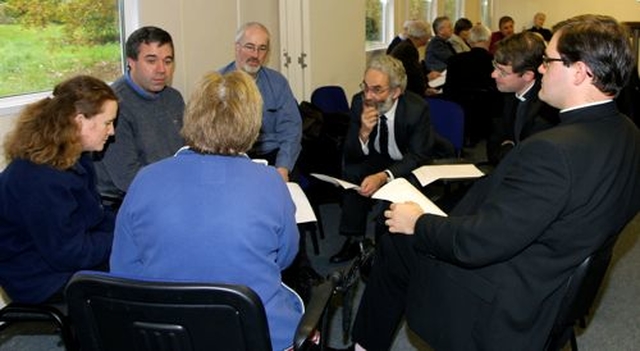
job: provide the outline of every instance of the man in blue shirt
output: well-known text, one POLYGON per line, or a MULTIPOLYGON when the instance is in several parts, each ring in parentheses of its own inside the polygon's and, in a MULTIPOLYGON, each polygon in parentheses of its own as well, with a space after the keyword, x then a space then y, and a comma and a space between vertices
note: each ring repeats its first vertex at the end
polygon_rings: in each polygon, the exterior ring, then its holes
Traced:
POLYGON ((270 35, 268 29, 262 24, 255 22, 248 22, 238 29, 235 40, 235 60, 220 70, 223 74, 234 70, 240 69, 254 77, 263 99, 263 110, 262 127, 258 139, 249 153, 250 157, 265 159, 271 164, 275 166, 285 181, 289 181, 289 176, 295 164, 301 149, 302 121, 295 98, 285 77, 278 72, 264 66, 270 50, 270 35))

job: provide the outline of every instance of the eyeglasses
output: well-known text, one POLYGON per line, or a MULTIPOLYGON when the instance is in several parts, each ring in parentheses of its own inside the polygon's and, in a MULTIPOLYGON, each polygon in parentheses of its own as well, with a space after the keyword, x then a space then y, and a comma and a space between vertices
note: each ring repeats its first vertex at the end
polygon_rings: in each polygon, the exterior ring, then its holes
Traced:
POLYGON ((245 43, 247 44, 241 45, 242 49, 248 52, 256 52, 260 54, 266 53, 267 52, 269 48, 267 45, 263 45, 257 46, 255 44, 249 43, 245 43))
POLYGON ((561 58, 551 58, 545 55, 543 55, 542 60, 542 64, 545 69, 547 69, 549 66, 551 62, 563 62, 563 65, 565 61, 561 58))
POLYGON ((384 88, 380 86, 376 86, 370 87, 364 82, 361 82, 359 86, 361 90, 365 93, 371 92, 375 95, 379 95, 382 94, 390 89, 390 87, 388 87, 384 88))
POLYGON ((492 64, 495 70, 496 70, 501 78, 505 78, 510 75, 516 73, 514 72, 508 72, 504 69, 498 66, 498 63, 494 60, 493 59, 492 64))

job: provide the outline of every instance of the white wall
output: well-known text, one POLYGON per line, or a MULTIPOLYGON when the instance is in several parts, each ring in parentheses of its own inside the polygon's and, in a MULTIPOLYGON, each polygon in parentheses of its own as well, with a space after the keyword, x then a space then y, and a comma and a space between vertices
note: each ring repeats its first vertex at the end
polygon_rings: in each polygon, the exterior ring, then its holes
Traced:
POLYGON ((536 12, 544 12, 547 16, 545 27, 549 28, 558 22, 576 15, 591 13, 596 14, 610 15, 621 21, 640 21, 640 2, 636 0, 610 0, 606 1, 598 0, 586 0, 582 1, 574 0, 493 0, 494 4, 493 9, 493 14, 494 22, 492 29, 497 31, 499 18, 504 15, 508 15, 514 18, 516 31, 531 27, 533 17, 536 12))

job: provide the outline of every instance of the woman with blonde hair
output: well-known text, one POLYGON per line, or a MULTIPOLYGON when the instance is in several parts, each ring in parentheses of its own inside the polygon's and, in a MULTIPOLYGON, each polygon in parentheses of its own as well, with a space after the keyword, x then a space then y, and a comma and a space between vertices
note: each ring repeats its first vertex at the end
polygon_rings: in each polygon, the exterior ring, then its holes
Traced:
POLYGON ((262 99, 254 80, 244 72, 234 71, 228 74, 210 73, 200 81, 187 104, 182 132, 187 145, 173 157, 148 166, 136 176, 118 213, 111 263, 111 273, 153 280, 174 280, 240 284, 250 287, 259 295, 265 307, 273 349, 282 350, 290 347, 303 309, 300 297, 282 283, 281 271, 291 264, 297 252, 299 236, 295 220, 295 209, 287 188, 275 168, 254 162, 245 155, 258 136, 261 124, 262 99))
POLYGON ((89 152, 102 150, 108 137, 113 134, 118 105, 117 98, 109 86, 100 80, 89 76, 77 76, 57 85, 51 96, 27 106, 18 118, 14 128, 5 139, 4 150, 8 165, 0 176, 0 284, 13 301, 26 303, 57 302, 62 300, 62 290, 73 273, 83 269, 106 268, 113 236, 114 214, 103 209, 95 184, 95 173, 89 152))

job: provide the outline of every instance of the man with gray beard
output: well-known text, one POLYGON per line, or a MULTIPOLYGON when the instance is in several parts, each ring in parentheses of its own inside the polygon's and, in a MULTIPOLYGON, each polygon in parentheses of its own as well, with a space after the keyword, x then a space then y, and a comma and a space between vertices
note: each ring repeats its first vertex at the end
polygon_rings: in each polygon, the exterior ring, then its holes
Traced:
POLYGON ((285 77, 280 73, 264 66, 268 58, 270 50, 270 33, 265 26, 257 22, 248 22, 241 26, 236 33, 235 44, 235 60, 220 70, 222 74, 238 69, 250 74, 255 80, 263 100, 263 110, 262 125, 258 139, 249 153, 249 157, 264 159, 271 165, 275 166, 285 182, 289 181, 290 175, 301 151, 302 121, 296 100, 285 77))
POLYGON ((340 234, 346 237, 345 243, 339 252, 330 258, 331 263, 338 263, 350 260, 357 256, 366 230, 368 211, 372 204, 371 195, 383 185, 397 177, 408 177, 411 171, 427 162, 429 152, 433 143, 428 105, 423 98, 411 92, 406 91, 407 79, 404 67, 400 61, 390 56, 382 55, 372 59, 367 66, 361 86, 362 92, 355 95, 351 104, 351 120, 344 147, 344 179, 360 186, 359 190, 349 190, 344 193, 340 226, 340 234))

